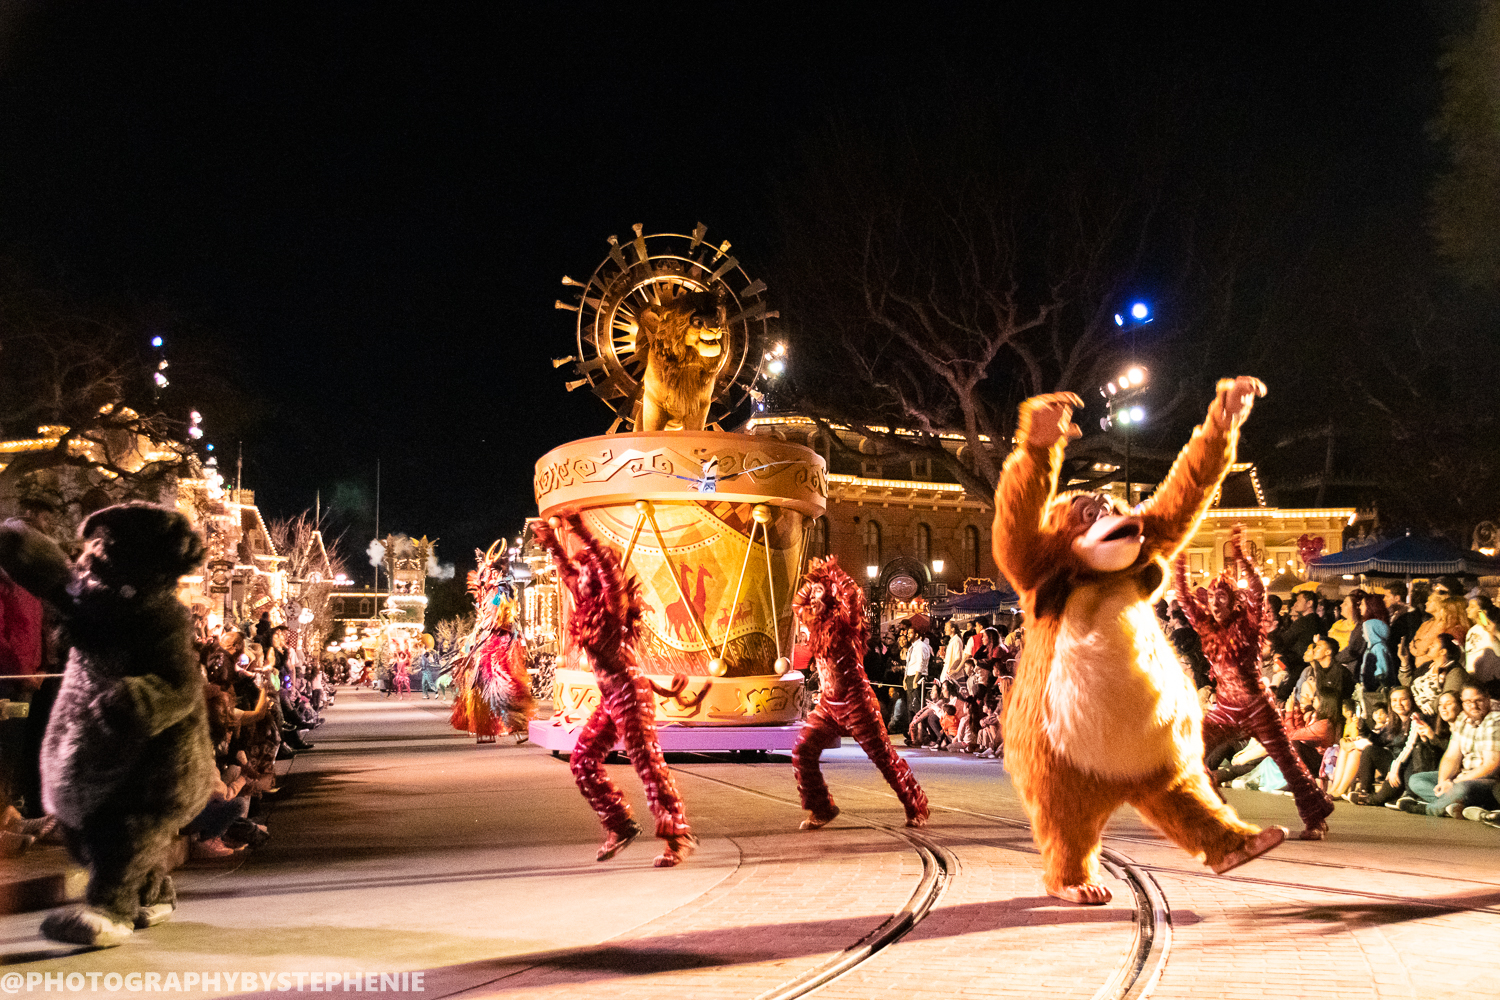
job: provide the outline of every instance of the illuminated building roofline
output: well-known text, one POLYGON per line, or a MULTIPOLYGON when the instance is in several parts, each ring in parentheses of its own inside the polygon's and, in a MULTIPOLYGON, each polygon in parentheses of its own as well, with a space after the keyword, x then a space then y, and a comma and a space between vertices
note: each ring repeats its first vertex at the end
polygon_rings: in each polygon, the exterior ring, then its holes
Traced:
MULTIPOLYGON (((795 415, 783 416, 753 417, 746 423, 746 430, 751 431, 757 426, 816 426, 816 422, 809 418, 795 415)), ((868 429, 874 432, 899 436, 914 437, 923 436, 918 432, 903 428, 891 428, 886 425, 868 425, 868 429)), ((943 432, 937 435, 941 440, 960 441, 967 441, 966 435, 956 432, 943 432)), ((861 431, 847 425, 835 422, 829 422, 829 426, 837 430, 859 435, 861 431)), ((986 435, 980 435, 979 440, 988 444, 991 439, 986 435)))

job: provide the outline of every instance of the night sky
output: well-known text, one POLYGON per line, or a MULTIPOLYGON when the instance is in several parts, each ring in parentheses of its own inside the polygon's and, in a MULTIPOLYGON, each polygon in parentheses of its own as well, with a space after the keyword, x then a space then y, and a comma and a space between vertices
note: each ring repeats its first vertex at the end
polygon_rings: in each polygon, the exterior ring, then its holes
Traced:
POLYGON ((471 548, 515 531, 532 508, 531 468, 549 447, 608 428, 610 413, 586 391, 569 395, 547 359, 572 353, 573 314, 553 310, 562 274, 585 277, 606 253, 605 237, 643 221, 649 231, 687 231, 700 220, 776 293, 778 192, 795 181, 820 129, 850 119, 867 126, 992 94, 1043 109, 1061 93, 1098 101, 1101 141, 1116 127, 1107 95, 1149 87, 1206 94, 1219 124, 1202 157, 1311 178, 1323 217, 1357 229, 1371 218, 1406 219, 1416 239, 1435 153, 1423 130, 1434 109, 1442 25, 1431 7, 1411 3, 1257 4, 1254 11, 1179 16, 1099 13, 1099 5, 1048 4, 1019 18, 973 13, 1004 5, 915 5, 888 17, 866 3, 810 15, 819 5, 363 5, 232 3, 31 4, 0 3, 0 252, 80 296, 168 302, 192 321, 167 346, 175 364, 213 358, 238 392, 166 403, 201 409, 222 457, 244 441, 244 477, 269 518, 296 514, 321 494, 349 551, 361 554, 372 530, 375 464, 381 462, 380 529, 441 537, 440 556, 465 570, 471 548))

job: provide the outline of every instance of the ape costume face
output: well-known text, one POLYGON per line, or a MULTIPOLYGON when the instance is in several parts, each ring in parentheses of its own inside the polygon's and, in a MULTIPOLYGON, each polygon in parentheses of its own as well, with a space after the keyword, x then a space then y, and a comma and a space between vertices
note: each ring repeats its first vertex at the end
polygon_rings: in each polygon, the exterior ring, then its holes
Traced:
POLYGON ((61 688, 49 719, 42 752, 43 806, 63 824, 71 853, 90 868, 86 907, 51 914, 42 924, 43 933, 55 940, 98 946, 117 945, 136 928, 166 920, 176 905, 165 853, 173 836, 203 809, 216 777, 201 676, 189 612, 174 596, 178 577, 202 563, 205 547, 185 517, 170 508, 134 503, 102 509, 80 525, 83 551, 71 564, 58 545, 18 520, 0 524, 0 565, 17 583, 56 609, 70 650, 61 688))
POLYGON ((1072 393, 1034 397, 1021 405, 1016 447, 1005 463, 997 492, 993 547, 997 564, 1021 596, 1028 636, 1005 707, 1007 766, 1028 814, 1043 858, 1045 888, 1050 894, 1077 903, 1101 904, 1111 896, 1100 880, 1098 858, 1102 828, 1114 810, 1127 801, 1172 839, 1222 873, 1277 845, 1286 832, 1279 827, 1264 831, 1245 823, 1216 797, 1203 771, 1199 702, 1151 608, 1165 579, 1166 566, 1191 536, 1233 460, 1239 425, 1264 389, 1257 379, 1221 380, 1215 402, 1153 497, 1133 512, 1111 498, 1094 494, 1057 494, 1056 485, 1067 440, 1080 435, 1070 416, 1083 402, 1072 393))
POLYGON ((926 796, 905 761, 894 752, 880 714, 879 706, 861 663, 869 639, 863 591, 831 557, 825 560, 812 559, 792 606, 797 618, 809 631, 809 648, 819 673, 818 704, 805 720, 793 753, 802 806, 809 812, 800 827, 806 831, 824 826, 839 814, 819 769, 821 751, 837 746, 845 733, 853 736, 892 787, 905 809, 907 826, 924 826, 930 813, 926 796))
POLYGON ((613 553, 598 544, 577 515, 534 524, 534 536, 557 564, 560 580, 572 596, 575 610, 569 619, 570 633, 589 658, 602 699, 581 729, 570 758, 570 767, 581 792, 599 817, 607 836, 596 857, 602 862, 614 856, 640 834, 623 797, 604 771, 603 762, 619 737, 646 790, 648 805, 656 819, 656 836, 666 843, 655 863, 655 867, 672 867, 684 861, 696 847, 680 797, 656 741, 654 687, 640 674, 636 651, 641 612, 636 580, 627 581, 613 553), (555 533, 564 523, 581 544, 571 557, 555 533))

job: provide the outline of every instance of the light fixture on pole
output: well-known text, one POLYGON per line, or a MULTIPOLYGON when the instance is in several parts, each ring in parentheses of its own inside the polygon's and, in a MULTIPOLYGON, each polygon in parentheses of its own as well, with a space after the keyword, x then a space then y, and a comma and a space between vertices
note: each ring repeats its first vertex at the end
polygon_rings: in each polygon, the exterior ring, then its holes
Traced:
POLYGON ((1145 421, 1146 413, 1140 402, 1148 382, 1148 372, 1143 366, 1132 364, 1118 378, 1108 383, 1099 390, 1106 403, 1107 413, 1100 421, 1101 429, 1107 431, 1119 426, 1125 439, 1124 478, 1125 497, 1127 505, 1132 504, 1131 487, 1131 429, 1145 421))

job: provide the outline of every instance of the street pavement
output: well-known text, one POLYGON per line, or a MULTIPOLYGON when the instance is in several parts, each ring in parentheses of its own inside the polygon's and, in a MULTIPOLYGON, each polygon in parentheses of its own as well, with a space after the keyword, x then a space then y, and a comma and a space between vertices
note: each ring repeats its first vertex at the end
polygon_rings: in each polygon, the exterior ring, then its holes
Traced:
MULTIPOLYGON (((107 992, 110 972, 138 985, 203 997, 384 987, 445 997, 753 998, 802 995, 832 998, 1079 997, 1496 997, 1500 988, 1500 831, 1476 824, 1341 805, 1326 843, 1293 842, 1228 876, 1215 877, 1124 810, 1111 822, 1106 844, 1133 868, 1116 868, 1113 903, 1096 909, 1065 906, 1040 893, 1035 850, 1001 764, 961 756, 905 750, 935 807, 932 825, 915 838, 902 829, 899 803, 853 745, 825 754, 825 772, 845 813, 826 830, 801 834, 791 763, 684 755, 671 762, 702 847, 679 869, 653 869, 656 844, 646 836, 606 864, 592 860, 602 834, 561 760, 533 746, 477 745, 446 727, 447 705, 346 690, 282 782, 288 790, 267 816, 272 841, 234 861, 192 865, 178 872, 180 907, 172 922, 141 932, 121 948, 89 952, 54 945, 39 936, 37 912, 0 916, 0 992, 13 993, 107 992), (1171 914, 1155 923, 1132 889, 1155 881, 1171 914)), ((1297 825, 1290 798, 1231 791, 1231 803, 1254 822, 1297 825)), ((609 769, 642 820, 649 820, 639 783, 625 764, 609 769)))

